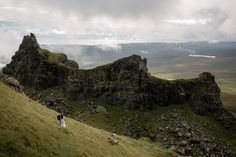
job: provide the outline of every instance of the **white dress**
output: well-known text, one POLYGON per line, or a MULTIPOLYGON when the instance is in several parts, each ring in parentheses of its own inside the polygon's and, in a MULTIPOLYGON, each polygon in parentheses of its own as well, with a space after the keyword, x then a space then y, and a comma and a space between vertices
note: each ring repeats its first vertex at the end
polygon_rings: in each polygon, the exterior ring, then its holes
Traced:
POLYGON ((64 118, 64 115, 63 118, 60 119, 60 123, 61 127, 65 128, 66 126, 64 118))

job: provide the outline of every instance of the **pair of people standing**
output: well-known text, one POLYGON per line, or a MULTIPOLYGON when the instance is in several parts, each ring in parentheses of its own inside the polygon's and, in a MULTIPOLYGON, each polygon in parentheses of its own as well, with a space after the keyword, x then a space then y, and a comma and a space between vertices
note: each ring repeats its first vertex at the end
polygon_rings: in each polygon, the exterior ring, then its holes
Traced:
POLYGON ((62 112, 61 114, 57 116, 57 118, 60 122, 60 126, 64 128, 66 127, 64 116, 64 114, 62 112))

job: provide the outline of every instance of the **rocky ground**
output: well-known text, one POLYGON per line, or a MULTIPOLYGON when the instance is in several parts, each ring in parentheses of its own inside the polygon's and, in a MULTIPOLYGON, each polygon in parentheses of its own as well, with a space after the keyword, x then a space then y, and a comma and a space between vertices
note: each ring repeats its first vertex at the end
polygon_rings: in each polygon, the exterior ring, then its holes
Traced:
MULTIPOLYGON (((175 110, 175 111, 167 115, 163 116, 162 115, 157 117, 156 121, 161 121, 167 124, 165 127, 159 127, 158 130, 157 134, 155 136, 151 137, 153 141, 157 141, 161 142, 165 146, 174 150, 180 154, 183 155, 191 155, 198 156, 196 155, 205 156, 235 156, 236 154, 230 151, 225 145, 220 143, 211 135, 205 131, 201 128, 202 124, 200 126, 199 122, 195 122, 191 123, 186 121, 181 116, 183 110, 175 110)), ((208 127, 212 127, 211 125, 204 123, 203 122, 203 126, 208 127)))

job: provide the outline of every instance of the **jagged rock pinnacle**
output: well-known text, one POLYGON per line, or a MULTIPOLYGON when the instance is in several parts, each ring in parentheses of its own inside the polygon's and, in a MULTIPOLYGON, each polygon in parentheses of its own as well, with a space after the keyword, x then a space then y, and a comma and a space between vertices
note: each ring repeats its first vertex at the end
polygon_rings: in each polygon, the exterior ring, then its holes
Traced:
POLYGON ((39 45, 37 41, 36 37, 33 33, 29 33, 31 34, 29 35, 24 36, 22 43, 20 45, 19 49, 30 50, 35 50, 39 48, 39 45))

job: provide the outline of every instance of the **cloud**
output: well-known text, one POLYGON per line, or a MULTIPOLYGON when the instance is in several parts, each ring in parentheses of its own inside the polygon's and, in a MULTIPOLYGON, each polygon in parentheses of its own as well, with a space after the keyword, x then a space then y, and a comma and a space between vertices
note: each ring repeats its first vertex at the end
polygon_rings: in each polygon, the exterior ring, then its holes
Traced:
POLYGON ((40 44, 80 44, 113 45, 120 43, 143 42, 167 42, 204 40, 213 41, 223 41, 236 40, 236 31, 234 27, 236 24, 236 17, 235 0, 199 0, 195 1, 185 0, 115 0, 61 0, 39 0, 32 2, 32 0, 26 0, 22 1, 16 0, 0 0, 0 31, 1 35, 0 52, 1 57, 0 62, 4 62, 9 61, 11 56, 17 48, 22 39, 23 35, 33 32, 35 33, 40 44))
POLYGON ((53 28, 52 33, 59 34, 63 35, 67 33, 63 30, 54 29, 53 28))
POLYGON ((0 42, 1 40, 0 47, 0 64, 5 64, 10 62, 10 59, 13 55, 17 49, 19 45, 19 38, 21 38, 21 36, 18 32, 13 30, 13 31, 2 29, 0 29, 0 42))
MULTIPOLYGON (((110 0, 101 0, 97 1, 91 0, 40 0, 36 1, 32 4, 32 0, 25 0, 23 2, 16 0, 4 0, 0 2, 0 19, 12 19, 20 22, 28 28, 23 29, 26 32, 32 30, 39 34, 45 38, 50 38, 50 40, 56 40, 58 35, 63 35, 63 37, 72 39, 81 38, 78 34, 87 34, 88 39, 81 39, 84 40, 101 40, 109 38, 111 40, 143 40, 148 41, 173 40, 188 40, 188 34, 197 40, 204 40, 210 37, 209 41, 213 38, 221 38, 234 40, 236 38, 235 31, 233 28, 233 24, 235 24, 236 15, 233 0, 225 0, 224 2, 219 0, 199 0, 194 2, 187 0, 113 0, 111 3, 110 0), (101 34, 111 34, 107 37, 97 38, 101 34), (195 30, 200 30, 196 33, 200 35, 195 35, 195 30), (214 29, 214 36, 210 30, 214 29), (188 27, 183 27, 180 25, 187 25, 188 27), (153 36, 154 31, 157 35, 153 36)), ((63 41, 67 42, 68 40, 63 41)))
MULTIPOLYGON (((89 17, 99 16, 120 17, 137 17, 150 15, 157 16, 162 14, 160 13, 168 13, 170 12, 165 9, 171 9, 176 5, 180 4, 181 1, 171 0, 145 0, 147 1, 139 0, 113 0, 112 2, 108 0, 101 0, 97 1, 91 0, 50 0, 52 1, 44 0, 39 0, 38 2, 37 0, 38 5, 42 5, 49 8, 53 10, 63 10, 63 12, 67 15, 79 14, 84 17, 88 18, 89 17)), ((31 3, 31 1, 29 0, 27 1, 31 3)), ((18 4, 20 4, 19 1, 18 4)))
POLYGON ((141 50, 140 53, 143 54, 147 54, 149 52, 146 50, 141 50))
POLYGON ((104 51, 111 51, 111 50, 119 52, 122 48, 119 44, 108 44, 104 45, 99 45, 96 47, 104 51))
POLYGON ((0 63, 0 72, 1 74, 2 70, 5 66, 5 64, 0 63))
POLYGON ((200 24, 204 25, 212 21, 209 19, 175 19, 173 20, 166 20, 167 22, 175 24, 190 25, 200 24))

